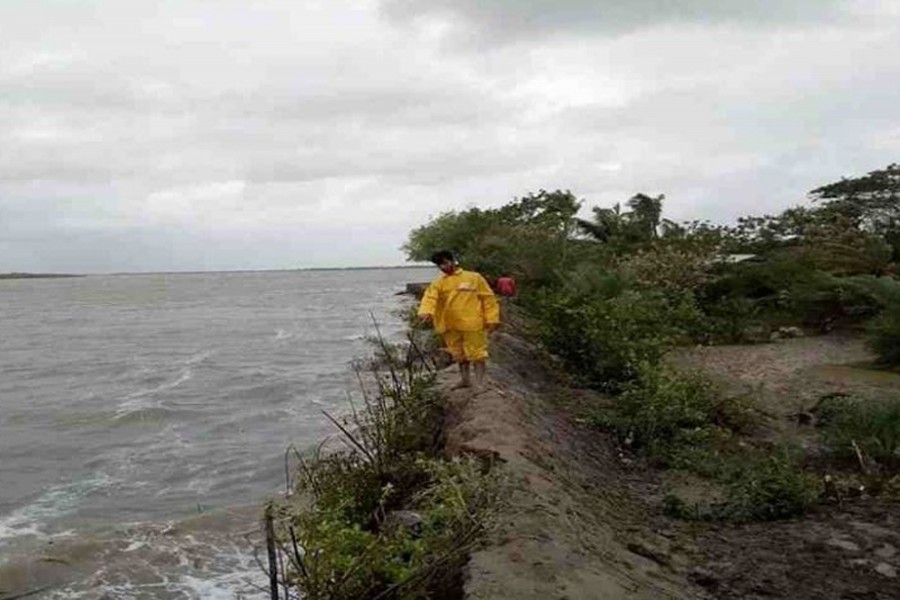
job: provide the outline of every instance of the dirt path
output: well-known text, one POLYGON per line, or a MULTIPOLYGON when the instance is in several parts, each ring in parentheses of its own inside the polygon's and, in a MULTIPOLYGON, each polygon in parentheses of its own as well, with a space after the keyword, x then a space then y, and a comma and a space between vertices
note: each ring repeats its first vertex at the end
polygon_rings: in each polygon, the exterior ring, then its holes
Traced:
MULTIPOLYGON (((475 396, 466 391, 451 391, 447 447, 450 454, 471 453, 499 460, 512 485, 498 530, 486 548, 472 555, 466 586, 466 598, 498 600, 679 599, 708 598, 707 594, 680 575, 671 540, 651 529, 646 506, 635 499, 621 480, 626 477, 610 444, 595 432, 582 432, 552 399, 564 390, 555 387, 537 355, 526 344, 507 335, 497 333, 488 389, 475 396)), ((451 370, 441 376, 449 383, 455 377, 451 370)))

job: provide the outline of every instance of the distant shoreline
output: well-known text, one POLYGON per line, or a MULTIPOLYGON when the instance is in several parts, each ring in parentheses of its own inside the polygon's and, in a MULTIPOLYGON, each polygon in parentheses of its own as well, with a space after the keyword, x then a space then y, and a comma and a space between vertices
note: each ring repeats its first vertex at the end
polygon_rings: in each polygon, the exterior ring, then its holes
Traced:
POLYGON ((0 273, 0 279, 28 279, 51 278, 72 278, 83 277, 86 275, 76 274, 39 273, 20 273, 14 272, 12 273, 0 273))
POLYGON ((27 279, 50 278, 73 278, 93 276, 131 276, 154 275, 187 275, 233 273, 263 273, 318 272, 391 270, 414 269, 430 268, 430 264, 415 265, 375 266, 345 267, 316 267, 285 269, 253 269, 194 271, 151 271, 74 274, 46 273, 0 273, 0 279, 27 279))
POLYGON ((429 264, 422 264, 420 265, 378 266, 324 267, 291 268, 277 269, 253 269, 178 271, 152 271, 130 272, 118 272, 108 273, 104 275, 128 275, 132 276, 143 275, 186 275, 209 274, 246 273, 277 273, 310 272, 354 271, 418 269, 433 267, 429 264))

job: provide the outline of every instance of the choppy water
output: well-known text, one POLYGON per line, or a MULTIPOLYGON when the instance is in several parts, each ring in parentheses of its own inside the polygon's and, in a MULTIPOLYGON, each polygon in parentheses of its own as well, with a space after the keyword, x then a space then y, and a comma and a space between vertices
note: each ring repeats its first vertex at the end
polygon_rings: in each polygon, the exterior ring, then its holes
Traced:
POLYGON ((0 595, 28 586, 49 585, 42 598, 224 598, 261 596, 254 584, 264 584, 244 534, 254 530, 257 502, 284 487, 284 451, 290 443, 304 449, 332 432, 321 411, 341 411, 353 386, 348 362, 366 353, 365 336, 374 332, 368 312, 372 310, 389 336, 398 334, 401 326, 391 312, 400 306, 395 294, 408 282, 430 279, 431 270, 390 270, 130 275, 59 279, 0 281, 0 595))

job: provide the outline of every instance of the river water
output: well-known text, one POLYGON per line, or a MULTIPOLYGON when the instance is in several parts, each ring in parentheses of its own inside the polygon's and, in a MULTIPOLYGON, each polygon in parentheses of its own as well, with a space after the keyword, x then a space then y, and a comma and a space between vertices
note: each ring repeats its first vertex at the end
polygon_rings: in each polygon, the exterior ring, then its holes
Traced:
POLYGON ((253 554, 260 502, 285 488, 284 455, 288 445, 306 449, 333 431, 322 413, 345 410, 354 381, 348 363, 368 353, 365 337, 374 333, 371 311, 388 337, 398 337, 403 326, 392 312, 402 305, 395 294, 408 282, 430 280, 432 269, 387 269, 373 270, 124 275, 0 281, 0 596, 45 588, 36 598, 262 598, 265 578, 253 554))

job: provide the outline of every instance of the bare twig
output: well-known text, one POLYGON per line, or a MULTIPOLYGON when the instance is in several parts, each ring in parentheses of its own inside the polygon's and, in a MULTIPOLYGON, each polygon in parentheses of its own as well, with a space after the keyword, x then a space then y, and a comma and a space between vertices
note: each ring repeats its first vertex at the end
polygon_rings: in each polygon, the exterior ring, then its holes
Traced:
POLYGON ((275 545, 275 538, 271 503, 266 507, 265 516, 265 524, 268 558, 268 572, 269 576, 271 600, 279 600, 278 585, 278 573, 276 552, 275 545))
POLYGON ((862 472, 866 475, 870 475, 870 470, 866 460, 862 451, 855 440, 851 440, 851 445, 854 451, 858 461, 860 467, 862 472))
POLYGON ((358 441, 354 435, 336 419, 324 410, 323 413, 344 435, 346 439, 364 455, 370 462, 374 463, 375 459, 366 447, 358 441))
POLYGON ((0 600, 18 600, 24 598, 33 596, 43 592, 47 590, 53 586, 46 586, 22 593, 10 596, 4 596, 0 597, 0 600))

